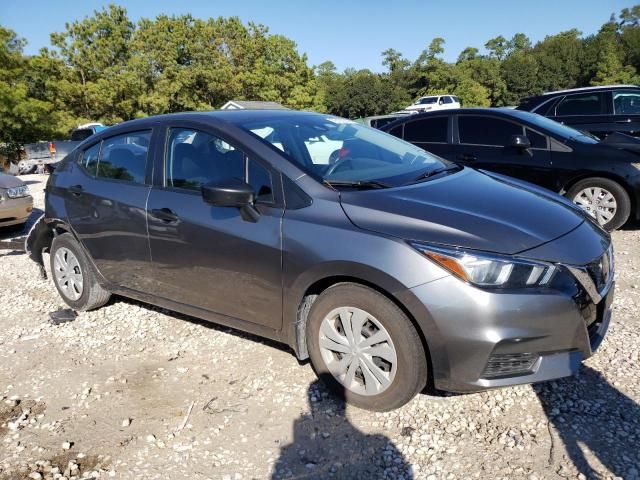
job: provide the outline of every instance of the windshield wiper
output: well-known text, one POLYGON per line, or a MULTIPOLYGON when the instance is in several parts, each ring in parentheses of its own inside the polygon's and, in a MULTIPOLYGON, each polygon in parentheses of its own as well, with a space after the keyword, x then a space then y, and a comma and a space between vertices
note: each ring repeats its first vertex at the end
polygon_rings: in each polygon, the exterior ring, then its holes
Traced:
POLYGON ((413 180, 415 182, 432 177, 439 174, 450 171, 457 171, 463 168, 459 165, 450 165, 450 166, 439 168, 429 171, 425 172, 421 174, 413 180))
POLYGON ((352 180, 354 181, 346 180, 324 180, 325 184, 331 187, 338 187, 343 186, 357 188, 374 188, 372 189, 390 188, 391 185, 381 182, 373 180, 352 180))

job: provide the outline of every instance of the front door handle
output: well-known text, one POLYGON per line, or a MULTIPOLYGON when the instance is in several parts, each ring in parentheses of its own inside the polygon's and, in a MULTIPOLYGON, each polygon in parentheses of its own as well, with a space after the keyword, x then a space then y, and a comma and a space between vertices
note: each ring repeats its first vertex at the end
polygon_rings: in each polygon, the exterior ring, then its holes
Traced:
POLYGON ((626 119, 622 120, 619 120, 614 123, 624 124, 629 123, 630 123, 633 121, 629 118, 626 119))
POLYGON ((161 220, 166 223, 176 223, 179 219, 178 215, 174 213, 171 209, 167 208, 163 208, 159 209, 151 209, 151 216, 161 220))
POLYGON ((459 161, 473 162, 477 161, 477 156, 469 154, 461 154, 456 157, 459 161))
POLYGON ((74 185, 69 187, 68 186, 68 190, 72 195, 77 196, 81 195, 83 193, 83 189, 82 185, 74 185))

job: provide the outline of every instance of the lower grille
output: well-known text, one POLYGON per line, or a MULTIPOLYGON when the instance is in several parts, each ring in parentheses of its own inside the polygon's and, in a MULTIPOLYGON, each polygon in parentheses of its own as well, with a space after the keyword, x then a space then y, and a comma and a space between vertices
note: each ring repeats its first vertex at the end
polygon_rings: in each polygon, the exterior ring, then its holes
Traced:
POLYGON ((487 379, 521 375, 525 375, 533 372, 533 369, 540 355, 533 353, 520 353, 516 354, 492 354, 481 377, 487 379))

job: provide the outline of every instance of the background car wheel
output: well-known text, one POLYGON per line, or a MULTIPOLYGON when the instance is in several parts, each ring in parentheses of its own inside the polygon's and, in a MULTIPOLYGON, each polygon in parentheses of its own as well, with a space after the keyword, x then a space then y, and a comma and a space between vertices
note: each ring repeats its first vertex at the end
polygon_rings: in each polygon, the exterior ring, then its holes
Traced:
POLYGON ((99 285, 95 273, 80 246, 71 234, 65 233, 54 238, 51 249, 50 260, 52 276, 57 290, 66 303, 75 310, 84 311, 95 309, 107 303, 111 294, 99 285))
POLYGON ((385 411, 397 408, 408 402, 427 384, 427 359, 420 337, 414 326, 401 309, 385 296, 368 287, 343 282, 325 290, 312 305, 309 313, 307 331, 307 343, 312 364, 317 375, 351 404, 368 410, 385 411))
POLYGON ((586 211, 597 220, 602 227, 609 231, 615 230, 625 224, 630 215, 631 206, 629 196, 625 189, 619 184, 612 180, 605 178, 588 178, 577 183, 565 194, 568 198, 586 211))

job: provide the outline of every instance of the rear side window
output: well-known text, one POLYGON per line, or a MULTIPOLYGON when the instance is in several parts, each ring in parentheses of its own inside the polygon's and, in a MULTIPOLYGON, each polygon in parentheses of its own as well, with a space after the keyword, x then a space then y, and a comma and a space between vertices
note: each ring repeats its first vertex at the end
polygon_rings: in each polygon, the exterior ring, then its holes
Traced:
POLYGON ((604 92, 593 92, 581 94, 570 95, 561 100, 556 107, 556 116, 581 115, 594 115, 605 114, 607 113, 605 100, 606 96, 604 92))
POLYGON ((436 118, 422 119, 405 123, 404 132, 404 139, 410 142, 422 142, 447 143, 448 117, 438 117, 436 118))
POLYGON ((77 129, 72 132, 70 138, 71 141, 82 141, 91 136, 94 132, 90 129, 77 129))
POLYGON ((517 124, 497 118, 480 116, 469 116, 465 115, 458 117, 460 143, 467 144, 495 146, 502 146, 509 145, 513 135, 523 135, 523 127, 517 124))
POLYGON ((633 114, 640 114, 640 93, 629 91, 615 91, 613 95, 614 110, 616 115, 633 114))
POLYGON ((444 103, 448 104, 453 103, 453 101, 450 96, 445 96, 444 99, 444 103))
POLYGON ((139 183, 144 183, 145 179, 146 160, 151 136, 151 131, 139 131, 137 132, 132 132, 108 138, 103 141, 97 172, 97 176, 102 178, 139 183))
POLYGON ((86 150, 82 152, 78 160, 78 164, 81 165, 86 172, 93 176, 95 176, 97 172, 98 161, 100 150, 101 144, 100 142, 86 150))

